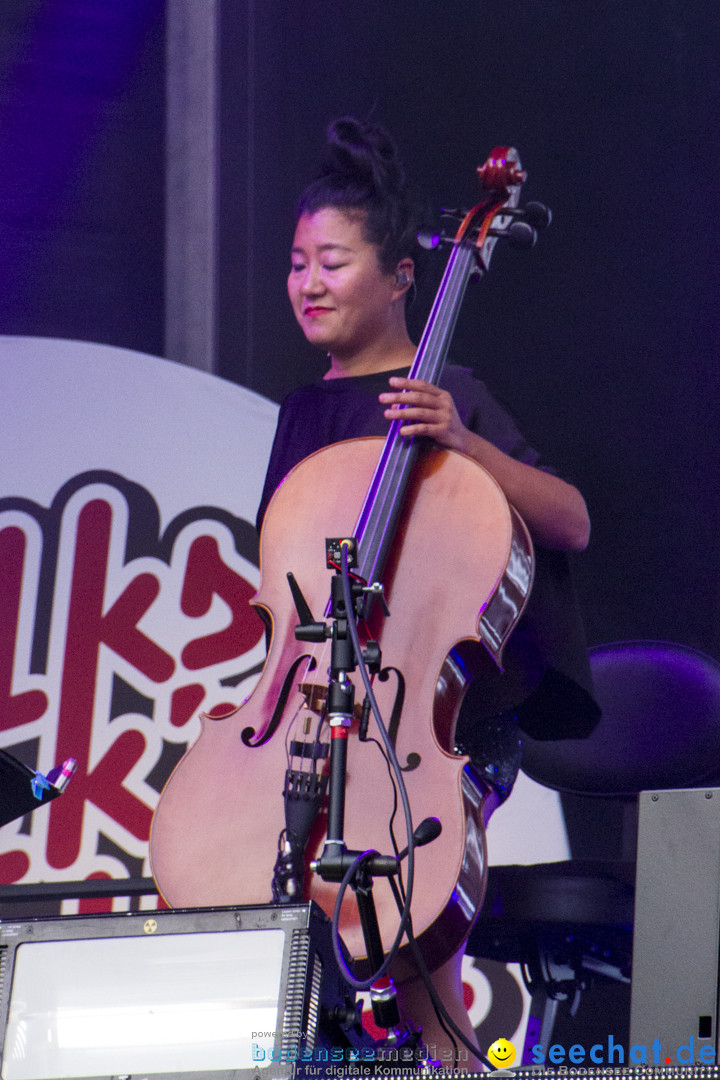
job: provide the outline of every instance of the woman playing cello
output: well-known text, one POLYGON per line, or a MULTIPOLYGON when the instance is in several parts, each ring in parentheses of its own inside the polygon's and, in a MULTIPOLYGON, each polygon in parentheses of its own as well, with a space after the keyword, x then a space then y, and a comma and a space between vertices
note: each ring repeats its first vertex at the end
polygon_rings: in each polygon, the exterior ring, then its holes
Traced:
MULTIPOLYGON (((539 738, 577 737, 591 730, 597 713, 588 691, 584 653, 563 552, 584 550, 589 540, 589 517, 580 491, 540 465, 539 456, 525 441, 511 419, 467 369, 447 366, 438 386, 407 377, 416 350, 406 327, 405 310, 408 293, 413 289, 419 250, 416 238, 421 223, 392 140, 381 127, 345 117, 329 127, 327 160, 322 172, 301 197, 291 255, 288 289, 293 311, 308 341, 326 353, 330 363, 322 379, 289 395, 282 405, 258 520, 260 526, 273 491, 292 467, 319 448, 350 438, 386 434, 390 421, 402 420, 401 436, 419 435, 472 458, 495 478, 506 498, 524 520, 537 547, 536 596, 507 648, 504 675, 474 684, 464 703, 453 741, 468 756, 487 789, 483 810, 484 821, 509 793, 519 766, 519 729, 539 738)), ((404 1015, 421 1026, 428 1046, 447 1043, 420 980, 409 979, 399 989, 404 1015)), ((471 1039, 473 1035, 463 1004, 459 952, 432 975, 445 1006, 471 1039)))

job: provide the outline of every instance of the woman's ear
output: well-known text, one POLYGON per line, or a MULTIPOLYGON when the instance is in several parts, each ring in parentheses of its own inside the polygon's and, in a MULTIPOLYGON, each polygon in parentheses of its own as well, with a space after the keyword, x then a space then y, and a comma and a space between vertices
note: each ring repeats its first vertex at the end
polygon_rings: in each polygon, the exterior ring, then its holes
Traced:
POLYGON ((399 295, 405 292, 413 284, 414 266, 413 260, 409 258, 405 258, 398 263, 395 274, 395 281, 396 289, 400 290, 399 295))

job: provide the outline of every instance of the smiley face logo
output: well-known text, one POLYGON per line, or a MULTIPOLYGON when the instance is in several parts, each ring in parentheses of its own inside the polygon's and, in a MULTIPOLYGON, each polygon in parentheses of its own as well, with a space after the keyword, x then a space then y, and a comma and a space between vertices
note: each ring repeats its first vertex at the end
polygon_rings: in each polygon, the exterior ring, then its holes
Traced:
POLYGON ((509 1067, 515 1060, 516 1056, 516 1052, 513 1044, 504 1038, 499 1038, 489 1048, 487 1052, 488 1059, 496 1068, 501 1069, 509 1067))

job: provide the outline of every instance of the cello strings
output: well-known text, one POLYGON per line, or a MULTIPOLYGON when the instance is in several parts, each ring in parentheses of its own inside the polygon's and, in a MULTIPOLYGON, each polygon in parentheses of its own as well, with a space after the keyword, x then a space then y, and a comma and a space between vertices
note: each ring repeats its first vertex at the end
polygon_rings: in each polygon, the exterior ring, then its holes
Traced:
MULTIPOLYGON (((379 565, 385 546, 389 543, 388 530, 392 528, 399 509, 399 503, 419 448, 414 436, 399 436, 402 420, 394 420, 389 433, 358 518, 356 533, 361 551, 361 572, 366 582, 371 583, 382 569, 379 565)), ((454 246, 409 374, 410 378, 421 378, 436 385, 441 375, 450 341, 457 319, 463 294, 475 263, 474 247, 462 243, 454 246)))
MULTIPOLYGON (((301 735, 295 740, 303 745, 305 735, 312 733, 303 731, 304 722, 299 718, 306 710, 311 718, 311 729, 315 723, 315 732, 311 741, 316 747, 322 743, 320 737, 327 708, 327 700, 319 713, 315 713, 315 704, 313 700, 313 690, 317 685, 310 674, 324 669, 329 646, 326 641, 322 643, 314 643, 299 683, 298 688, 302 698, 287 726, 285 744, 288 769, 292 766, 292 749, 291 744, 294 736, 301 735)), ((300 758, 300 771, 316 771, 316 756, 310 759, 313 763, 312 769, 305 770, 305 755, 300 758)), ((321 701, 320 695, 316 695, 316 701, 321 701)))

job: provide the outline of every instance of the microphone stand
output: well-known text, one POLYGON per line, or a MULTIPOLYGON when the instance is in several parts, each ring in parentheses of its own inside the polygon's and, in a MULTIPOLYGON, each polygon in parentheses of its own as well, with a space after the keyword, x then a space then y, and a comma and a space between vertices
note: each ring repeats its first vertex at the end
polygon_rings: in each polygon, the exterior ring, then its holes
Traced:
MULTIPOLYGON (((327 704, 328 720, 331 731, 329 764, 328 815, 327 835, 321 856, 309 865, 325 882, 342 882, 355 865, 349 884, 355 894, 370 970, 376 972, 382 967, 385 957, 372 890, 374 876, 391 877, 399 873, 400 861, 397 857, 348 850, 344 840, 345 800, 347 773, 348 734, 354 718, 355 686, 348 676, 356 669, 355 651, 347 623, 354 613, 346 611, 342 577, 336 556, 339 543, 352 544, 351 556, 356 556, 356 541, 327 540, 328 567, 336 569, 331 583, 330 624, 315 621, 293 575, 287 575, 301 622, 295 629, 298 640, 319 642, 331 638, 331 652, 327 704)), ((395 986, 389 974, 384 974, 369 988, 374 1022, 386 1030, 388 1044, 397 1049, 406 1047, 415 1049, 420 1041, 420 1033, 408 1024, 401 1024, 395 986)), ((366 643, 362 658, 371 673, 377 673, 382 665, 378 642, 366 643)), ((351 586, 355 601, 362 602, 367 592, 377 592, 377 588, 368 588, 357 582, 351 586)))

